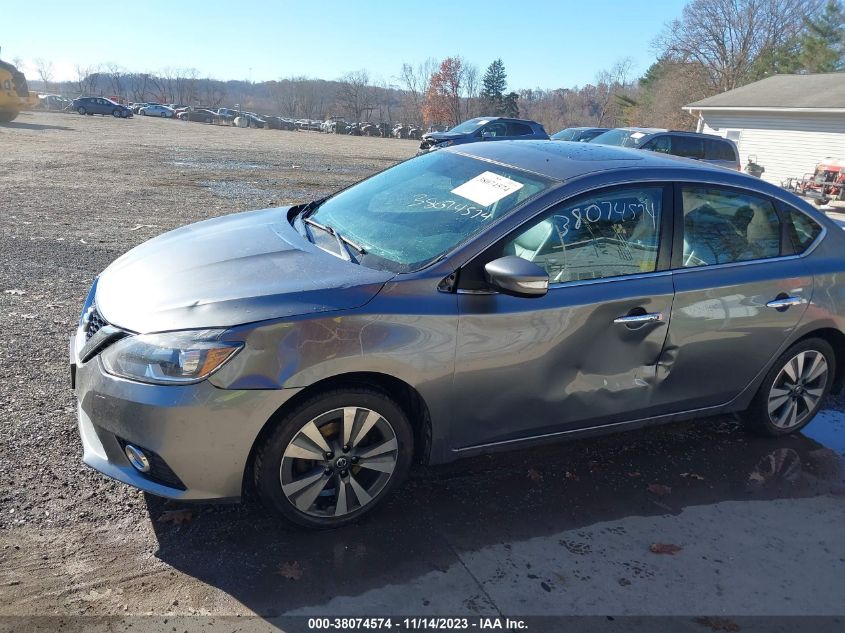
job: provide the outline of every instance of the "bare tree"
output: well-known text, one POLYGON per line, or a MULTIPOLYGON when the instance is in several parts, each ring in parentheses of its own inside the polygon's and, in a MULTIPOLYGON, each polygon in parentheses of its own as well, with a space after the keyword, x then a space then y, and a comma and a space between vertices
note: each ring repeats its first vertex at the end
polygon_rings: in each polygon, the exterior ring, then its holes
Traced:
POLYGON ((197 83, 199 75, 198 71, 193 67, 188 69, 177 69, 174 73, 174 90, 175 102, 181 104, 189 104, 197 102, 199 98, 198 96, 197 83))
POLYGON ((226 91, 225 86, 221 82, 208 78, 200 79, 198 88, 199 92, 199 98, 203 104, 213 108, 219 108, 226 96, 226 91))
POLYGON ((51 61, 44 60, 43 58, 36 58, 34 61, 39 78, 43 82, 45 93, 50 91, 49 85, 53 79, 53 65, 51 61))
POLYGON ((417 122, 421 121, 421 114, 432 75, 437 71, 439 64, 435 58, 430 57, 415 66, 407 63, 403 64, 401 73, 399 78, 404 88, 408 103, 410 112, 406 113, 406 117, 410 117, 410 121, 417 122))
POLYGON ((77 63, 74 67, 75 79, 74 83, 79 95, 87 95, 94 94, 97 87, 99 76, 99 66, 90 65, 84 66, 77 63))
POLYGON ((108 87, 113 96, 124 97, 126 78, 126 71, 120 65, 110 62, 105 65, 105 72, 107 76, 108 87))
POLYGON ((362 70, 350 72, 339 79, 340 85, 337 96, 338 104, 356 121, 361 121, 364 113, 369 113, 373 107, 373 90, 370 85, 368 71, 362 70))
POLYGON ((754 64, 762 56, 774 52, 801 32, 806 17, 815 14, 820 8, 822 0, 692 0, 683 10, 682 18, 669 23, 654 42, 662 58, 681 63, 695 62, 705 69, 709 83, 714 91, 721 92, 738 87, 747 80, 754 64))
POLYGON ((465 118, 472 118, 479 115, 479 95, 480 85, 478 68, 474 65, 465 62, 463 68, 463 81, 465 96, 465 118))
POLYGON ((629 57, 616 62, 610 69, 599 72, 596 79, 595 96, 598 108, 597 108, 595 124, 600 127, 604 123, 613 100, 616 95, 628 85, 632 62, 629 57))

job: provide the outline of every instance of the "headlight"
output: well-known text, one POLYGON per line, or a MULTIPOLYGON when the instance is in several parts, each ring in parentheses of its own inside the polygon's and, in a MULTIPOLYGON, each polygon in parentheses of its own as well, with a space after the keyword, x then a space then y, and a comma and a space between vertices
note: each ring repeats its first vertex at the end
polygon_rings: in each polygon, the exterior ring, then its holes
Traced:
POLYGON ((241 343, 218 341, 223 330, 201 330, 158 334, 130 336, 122 339, 105 350, 101 356, 106 371, 113 375, 138 381, 156 384, 185 384, 198 382, 208 377, 236 354, 242 347, 241 343))

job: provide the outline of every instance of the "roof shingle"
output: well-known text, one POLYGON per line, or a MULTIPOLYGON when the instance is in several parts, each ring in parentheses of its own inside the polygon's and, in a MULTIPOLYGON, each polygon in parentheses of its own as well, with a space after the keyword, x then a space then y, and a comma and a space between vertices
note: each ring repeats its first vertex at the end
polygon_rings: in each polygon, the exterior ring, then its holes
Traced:
POLYGON ((845 110, 845 72, 832 73, 775 75, 759 81, 689 104, 686 108, 809 108, 840 109, 845 110))

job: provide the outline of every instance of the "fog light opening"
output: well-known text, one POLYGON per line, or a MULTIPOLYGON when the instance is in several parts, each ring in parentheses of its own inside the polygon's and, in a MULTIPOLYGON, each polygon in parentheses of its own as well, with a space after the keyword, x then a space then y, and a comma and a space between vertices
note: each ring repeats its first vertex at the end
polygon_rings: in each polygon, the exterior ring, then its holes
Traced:
POLYGON ((147 457, 142 450, 128 443, 124 448, 124 451, 129 461, 134 468, 140 472, 144 473, 148 473, 150 469, 150 463, 147 457))

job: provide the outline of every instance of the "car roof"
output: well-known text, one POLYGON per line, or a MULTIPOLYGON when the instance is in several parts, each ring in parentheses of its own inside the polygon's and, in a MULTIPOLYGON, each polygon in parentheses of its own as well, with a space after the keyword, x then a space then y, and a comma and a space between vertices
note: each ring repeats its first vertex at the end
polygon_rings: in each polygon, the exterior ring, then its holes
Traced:
POLYGON ((661 133, 669 132, 670 130, 663 128, 637 127, 627 127, 617 128, 622 130, 636 132, 641 132, 646 134, 661 133))
POLYGON ((586 174, 623 168, 649 168, 684 167, 715 172, 724 176, 726 169, 703 162, 660 153, 648 152, 642 150, 587 143, 563 143, 544 140, 515 140, 490 143, 471 143, 445 148, 441 150, 491 161, 530 171, 556 180, 567 181, 586 174))

